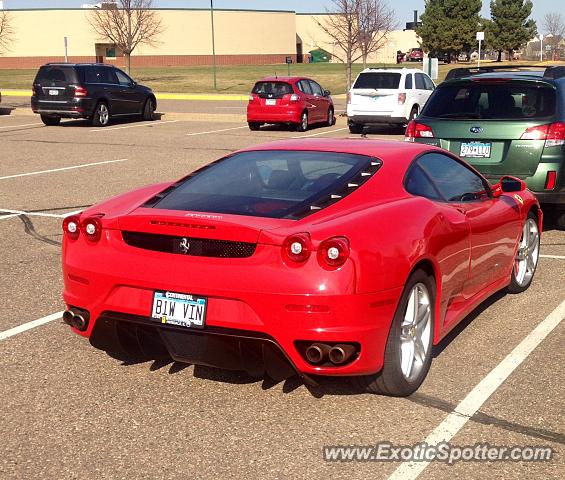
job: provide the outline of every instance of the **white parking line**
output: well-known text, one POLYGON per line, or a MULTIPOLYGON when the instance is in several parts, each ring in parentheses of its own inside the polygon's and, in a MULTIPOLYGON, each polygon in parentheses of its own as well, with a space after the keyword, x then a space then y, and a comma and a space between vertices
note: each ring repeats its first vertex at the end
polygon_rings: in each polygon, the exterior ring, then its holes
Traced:
POLYGON ((290 138, 295 139, 296 139, 312 137, 316 136, 323 135, 340 131, 345 130, 349 127, 342 127, 344 128, 339 128, 337 129, 320 132, 308 135, 296 136, 290 138))
MULTIPOLYGON (((565 317, 565 300, 554 310, 533 330, 485 377, 473 389, 457 406, 428 436, 423 442, 429 445, 436 445, 442 442, 449 442, 473 416, 485 402, 529 355, 561 322, 565 317)), ((429 460, 419 462, 407 462, 400 465, 390 476, 388 480, 412 480, 417 478, 429 464, 429 460)))
POLYGON ((114 163, 127 161, 129 159, 118 159, 116 160, 111 160, 91 163, 78 165, 75 166, 65 167, 55 169, 32 172, 12 175, 1 177, 0 176, 0 180, 2 180, 33 175, 36 175, 50 173, 69 170, 94 166, 105 164, 109 164, 114 163))
POLYGON ((165 121, 151 122, 140 124, 131 125, 116 127, 108 127, 93 129, 90 130, 90 132, 95 132, 110 131, 126 129, 153 126, 157 126, 165 124, 176 123, 181 120, 171 120, 169 121, 165 121))
POLYGON ((248 128, 247 124, 244 126, 235 127, 223 129, 218 130, 201 132, 191 133, 185 134, 188 136, 206 135, 207 134, 217 133, 234 130, 246 128, 248 128))
POLYGON ((561 259, 565 260, 565 256, 555 255, 545 255, 541 254, 540 257, 541 258, 557 259, 561 259))
POLYGON ((0 333, 0 341, 4 340, 10 337, 45 324, 58 319, 62 317, 63 311, 60 311, 33 321, 28 322, 0 333))
POLYGON ((32 126, 45 125, 42 123, 31 123, 33 124, 14 125, 12 125, 0 126, 0 129, 8 129, 24 127, 32 126))

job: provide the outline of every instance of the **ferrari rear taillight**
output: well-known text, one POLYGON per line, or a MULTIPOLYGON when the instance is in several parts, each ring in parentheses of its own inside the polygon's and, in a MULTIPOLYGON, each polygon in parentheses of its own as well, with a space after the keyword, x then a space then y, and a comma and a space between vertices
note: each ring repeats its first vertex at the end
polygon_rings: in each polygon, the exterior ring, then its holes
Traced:
POLYGON ((326 240, 321 243, 318 249, 318 260, 322 266, 332 268, 340 268, 347 260, 349 258, 350 252, 349 242, 347 238, 343 237, 333 237, 326 240))
POLYGON ((556 171, 548 171, 546 176, 545 189, 548 190, 552 190, 555 188, 556 182, 556 171))
POLYGON ((412 120, 408 124, 405 134, 405 141, 409 142, 413 142, 417 138, 434 138, 434 134, 432 128, 429 126, 412 120))
POLYGON ((102 225, 99 217, 88 217, 81 221, 81 229, 88 241, 96 242, 100 240, 102 231, 102 225))
POLYGON ((565 145, 565 123, 561 122, 554 122, 556 123, 535 126, 527 128, 520 138, 522 140, 545 140, 545 147, 552 147, 565 145))
POLYGON ((282 250, 283 259, 296 263, 304 263, 310 256, 312 248, 311 244, 310 235, 307 233, 299 233, 287 237, 283 243, 282 250))
POLYGON ((79 86, 75 86, 75 92, 74 96, 77 97, 86 97, 88 96, 88 92, 86 88, 79 86))
POLYGON ((75 240, 79 237, 80 231, 80 216, 76 215, 71 215, 73 216, 66 217, 63 222, 63 231, 66 236, 71 239, 75 240))
POLYGON ((398 105, 404 105, 406 100, 406 93, 399 93, 398 96, 398 105))

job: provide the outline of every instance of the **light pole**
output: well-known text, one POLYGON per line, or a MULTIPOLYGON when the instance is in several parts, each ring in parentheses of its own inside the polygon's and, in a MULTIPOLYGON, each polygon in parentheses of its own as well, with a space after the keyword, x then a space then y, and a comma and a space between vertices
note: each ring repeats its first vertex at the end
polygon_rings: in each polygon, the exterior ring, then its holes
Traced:
POLYGON ((214 90, 217 90, 217 80, 216 61, 215 42, 214 19, 214 11, 213 0, 210 0, 211 12, 211 22, 212 44, 213 67, 213 76, 214 90))
POLYGON ((540 43, 540 62, 543 62, 543 34, 541 34, 539 35, 540 43))
POLYGON ((480 31, 482 32, 476 32, 476 38, 478 42, 478 60, 477 67, 480 68, 481 52, 481 48, 482 42, 484 39, 484 31, 480 31))

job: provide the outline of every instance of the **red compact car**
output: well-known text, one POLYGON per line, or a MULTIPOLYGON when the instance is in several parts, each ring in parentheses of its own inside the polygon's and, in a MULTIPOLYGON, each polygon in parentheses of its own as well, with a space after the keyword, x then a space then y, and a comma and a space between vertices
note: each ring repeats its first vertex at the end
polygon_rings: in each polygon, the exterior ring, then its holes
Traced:
POLYGON ((125 351, 149 359, 163 355, 177 361, 237 370, 281 380, 297 373, 308 382, 315 375, 354 376, 369 391, 408 396, 418 388, 430 368, 433 347, 483 300, 503 288, 512 293, 524 291, 532 281, 539 257, 542 214, 538 202, 520 179, 504 177, 493 187, 473 168, 449 152, 428 145, 353 139, 309 140, 280 141, 239 151, 206 166, 177 181, 148 186, 101 203, 64 220, 63 263, 66 309, 63 320, 98 348, 111 352, 125 351))
POLYGON ((333 102, 329 90, 324 90, 316 81, 302 77, 267 77, 256 83, 250 95, 247 110, 247 119, 250 130, 257 130, 264 124, 286 124, 295 125, 298 131, 306 131, 310 125, 317 123, 324 123, 329 126, 335 123, 333 102))

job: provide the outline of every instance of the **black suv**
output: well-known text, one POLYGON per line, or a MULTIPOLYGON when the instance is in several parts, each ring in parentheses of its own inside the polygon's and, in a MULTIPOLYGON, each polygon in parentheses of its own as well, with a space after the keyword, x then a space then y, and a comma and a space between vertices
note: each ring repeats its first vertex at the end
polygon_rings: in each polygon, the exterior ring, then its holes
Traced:
POLYGON ((136 83, 125 73, 112 65, 94 64, 49 63, 40 68, 34 81, 31 102, 33 112, 40 114, 42 120, 45 125, 54 126, 60 123, 61 118, 87 118, 96 126, 107 126, 112 117, 139 115, 145 120, 153 120, 156 107, 156 99, 151 89, 136 83))

